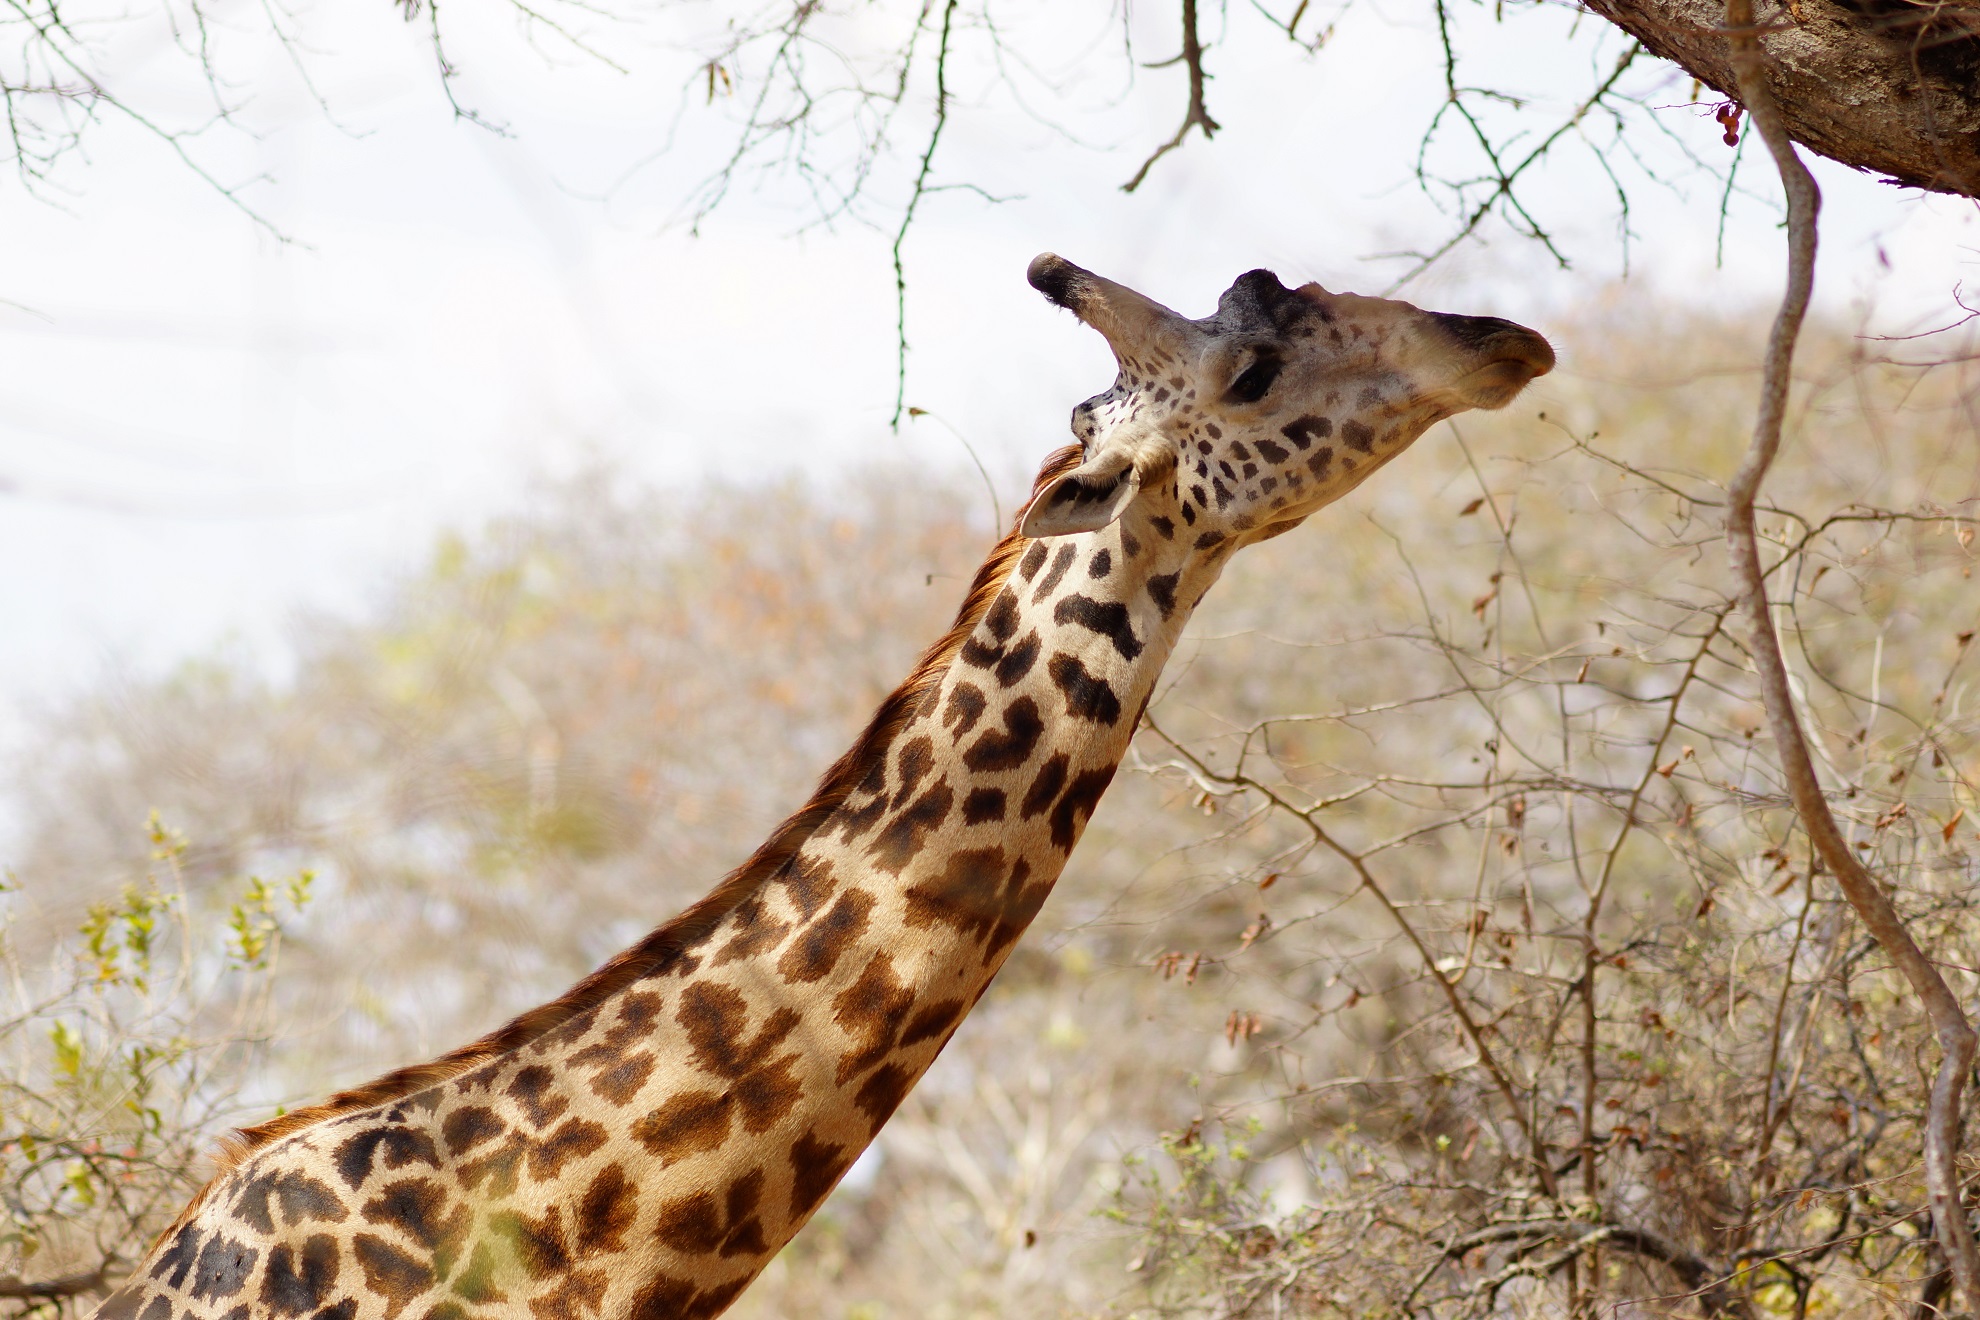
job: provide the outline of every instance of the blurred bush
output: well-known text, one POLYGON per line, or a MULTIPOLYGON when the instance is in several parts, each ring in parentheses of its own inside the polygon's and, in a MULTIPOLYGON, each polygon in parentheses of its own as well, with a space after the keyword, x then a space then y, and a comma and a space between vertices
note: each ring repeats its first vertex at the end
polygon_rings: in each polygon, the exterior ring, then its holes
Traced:
MULTIPOLYGON (((1903 1313, 1937 1277, 1916 1161, 1929 1047, 1916 1010, 1819 873, 1786 807, 1730 605, 1715 502, 1749 428, 1753 328, 1599 305, 1553 330, 1566 364, 1511 410, 1442 428, 1349 502, 1238 559, 1196 620, 1121 777, 1042 917, 948 1052, 814 1223, 746 1296, 737 1314, 859 1317, 1903 1313)), ((134 826, 155 809, 194 840, 172 855, 171 919, 238 945, 280 918, 277 977, 213 952, 181 963, 258 981, 254 1029, 212 994, 149 989, 201 1065, 159 1124, 159 1188, 190 1186, 194 1151, 223 1117, 312 1094, 468 1037, 564 984, 701 892, 795 804, 947 615, 992 532, 975 496, 873 471, 815 490, 792 484, 654 496, 595 473, 436 553, 366 619, 308 624, 294 681, 275 686, 236 664, 193 664, 164 683, 116 683, 48 718, 17 794, 27 825, 11 946, 18 958, 87 969, 96 910, 161 865, 134 826), (299 918, 283 887, 240 877, 315 875, 299 918)), ((1805 353, 1789 452, 1767 496, 1779 622, 1839 810, 1963 996, 1975 991, 1976 555, 1980 463, 1972 366, 1952 352, 1909 366, 1834 331, 1805 353)), ((45 1061, 21 1074, 37 1096, 60 1090, 45 1043, 64 1010, 27 996, 7 1013, 45 1061)), ((95 1132, 74 1109, 47 1112, 49 1134, 95 1132)), ((21 1213, 47 1224, 53 1191, 21 1213)), ((93 1267, 79 1238, 62 1268, 93 1267)))
POLYGON ((204 1153, 228 1127, 239 1079, 264 1064, 268 990, 274 980, 284 930, 308 903, 311 877, 304 872, 273 883, 256 876, 209 893, 206 913, 196 913, 185 886, 186 839, 153 815, 137 838, 145 850, 144 871, 113 896, 89 902, 72 940, 58 943, 44 960, 25 957, 13 937, 18 883, 0 895, 0 969, 6 973, 7 1002, 0 1030, 0 1307, 19 1315, 89 1308, 118 1281, 201 1182, 204 1153))

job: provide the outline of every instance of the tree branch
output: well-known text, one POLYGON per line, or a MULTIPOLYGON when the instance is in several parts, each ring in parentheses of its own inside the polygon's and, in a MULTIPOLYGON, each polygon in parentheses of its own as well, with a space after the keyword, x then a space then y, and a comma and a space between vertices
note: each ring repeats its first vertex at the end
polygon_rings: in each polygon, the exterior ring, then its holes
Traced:
POLYGON ((1961 1093, 1975 1053, 1975 1032, 1936 968, 1911 937, 1892 901, 1853 853, 1831 814, 1794 708, 1779 640, 1772 619, 1755 531, 1754 499, 1779 449, 1794 350, 1812 290, 1820 193, 1795 151, 1766 77, 1766 61, 1755 30, 1752 0, 1725 0, 1724 29, 1742 100, 1776 162, 1789 203, 1789 268, 1787 286, 1769 341, 1752 444, 1728 491, 1726 527, 1735 579, 1752 627, 1751 654, 1792 803, 1812 843, 1865 927, 1919 995, 1943 1053, 1930 1096, 1924 1151, 1925 1179, 1934 1222, 1959 1292, 1969 1310, 1980 1311, 1980 1259, 1960 1202, 1956 1157, 1961 1093))
MULTIPOLYGON (((1776 56, 1764 74, 1789 136, 1813 150, 1858 169, 1877 171, 1905 185, 1968 196, 1980 196, 1980 26, 1980 8, 1960 3, 1858 4, 1848 0, 1790 0, 1768 16, 1766 43, 1776 56)), ((1743 80, 1731 66, 1716 0, 1589 0, 1589 8, 1717 91, 1748 104, 1743 80)))
POLYGON ((62 1299, 104 1290, 110 1273, 123 1265, 119 1258, 109 1257, 93 1270, 41 1281, 26 1281, 18 1275, 0 1275, 0 1299, 45 1301, 62 1299))
MULTIPOLYGON (((910 196, 891 246, 891 256, 896 287, 897 387, 895 404, 889 425, 897 431, 905 409, 905 378, 908 350, 905 326, 906 287, 903 246, 921 200, 927 193, 932 164, 947 119, 948 109, 947 70, 953 19, 960 0, 947 0, 943 11, 934 71, 936 83, 935 117, 910 196)), ((904 67, 903 80, 908 76, 904 67)))
POLYGON ((1170 140, 1157 148, 1143 163, 1130 180, 1122 186, 1122 192, 1133 193, 1145 179, 1155 163, 1165 155, 1181 146, 1191 127, 1199 127, 1206 139, 1212 138, 1221 126, 1208 115, 1205 103, 1204 86, 1207 77, 1203 68, 1203 49, 1198 35, 1197 0, 1182 0, 1182 51, 1178 59, 1187 65, 1189 76, 1189 100, 1184 120, 1170 140))

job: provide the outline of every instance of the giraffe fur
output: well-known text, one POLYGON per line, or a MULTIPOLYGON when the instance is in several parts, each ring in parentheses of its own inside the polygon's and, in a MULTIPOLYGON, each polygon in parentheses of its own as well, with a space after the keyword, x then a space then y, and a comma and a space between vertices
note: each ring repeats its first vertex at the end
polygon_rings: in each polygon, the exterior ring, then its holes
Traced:
POLYGON ((801 809, 707 897, 555 999, 463 1048, 243 1131, 221 1153, 218 1172, 96 1314, 100 1320, 558 1320, 700 1320, 721 1314, 810 1217, 946 1044, 1040 909, 1112 778, 1188 617, 1240 547, 1283 533, 1360 483, 1440 419, 1472 407, 1501 407, 1554 362, 1544 338, 1504 320, 1427 313, 1404 303, 1283 285, 1265 270, 1240 276, 1210 316, 1195 321, 1048 253, 1031 263, 1030 283, 1108 338, 1120 368, 1113 386, 1073 410, 1074 445, 1047 458, 1025 511, 981 567, 956 618, 801 809))

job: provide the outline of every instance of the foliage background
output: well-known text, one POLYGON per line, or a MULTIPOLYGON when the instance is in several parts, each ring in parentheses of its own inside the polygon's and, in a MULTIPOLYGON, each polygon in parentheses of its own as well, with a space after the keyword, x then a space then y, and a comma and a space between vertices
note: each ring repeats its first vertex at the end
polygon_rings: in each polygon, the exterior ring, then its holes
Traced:
MULTIPOLYGON (((1238 560, 1194 622, 1134 754, 1036 927, 921 1089, 738 1313, 846 1316, 1314 1315, 1558 1313, 1576 1245, 1597 1249, 1591 1288, 1619 1314, 1900 1314, 1938 1264, 1922 1241, 1917 1163, 1922 1034, 1908 1005, 1790 831, 1729 608, 1714 499, 1745 438, 1755 326, 1617 298, 1547 324, 1567 363, 1508 411, 1443 427, 1353 499, 1238 560), (1452 1004, 1483 1029, 1516 1103, 1508 1104, 1452 1004), (1304 821, 1362 858, 1387 908, 1304 821), (1597 952, 1596 1020, 1579 1015, 1590 937, 1597 952), (1532 1171, 1521 1123, 1546 1147, 1557 1193, 1532 1171)), ((14 1003, 1 1015, 17 1088, 0 1107, 10 1230, 0 1276, 85 1276, 172 1212, 223 1125, 449 1045, 551 993, 699 893, 791 807, 946 615, 992 531, 985 491, 876 467, 823 486, 784 480, 657 492, 606 468, 546 487, 521 510, 441 542, 360 617, 299 623, 291 681, 222 651, 161 678, 109 681, 45 716, 12 789, 26 825, 6 898, 14 1003)), ((1976 377, 1956 343, 1877 343, 1828 327, 1805 355, 1792 426, 1800 461, 1769 489, 1782 628, 1841 811, 1963 996, 1972 997, 1976 755, 1976 377)))

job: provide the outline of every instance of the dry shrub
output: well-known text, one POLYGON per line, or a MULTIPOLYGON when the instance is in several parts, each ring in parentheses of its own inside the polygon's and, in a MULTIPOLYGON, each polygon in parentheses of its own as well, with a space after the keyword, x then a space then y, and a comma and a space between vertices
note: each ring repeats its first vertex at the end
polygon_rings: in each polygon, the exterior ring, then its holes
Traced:
POLYGON ((110 1291, 204 1178, 204 1153, 239 1115, 239 1082, 263 1063, 268 1001, 285 933, 310 900, 307 873, 272 881, 252 876, 195 907, 185 887, 186 839, 154 816, 137 839, 146 851, 144 872, 112 897, 90 903, 74 935, 39 959, 26 957, 13 939, 19 885, 0 897, 0 969, 6 973, 5 1006, 0 1024, 0 1313, 69 1314, 85 1312, 110 1291))
MULTIPOLYGON (((1735 620, 1714 485, 1743 448, 1753 378, 1718 366, 1746 358, 1744 336, 1695 324, 1644 355, 1619 314, 1559 337, 1585 349, 1525 416, 1462 422, 1459 444, 1432 439, 1444 486, 1383 483, 1357 518, 1329 523, 1323 552, 1290 536, 1244 562, 1198 621, 1199 652, 1137 746, 1146 770, 1219 825, 1187 854, 1226 885, 1209 903, 1152 921, 1145 949, 1159 973, 1190 966, 1248 1057, 1118 1209, 1145 1233, 1141 1313, 1205 1315, 1900 1314, 1937 1273, 1918 1164, 1925 1092, 1936 1055, 1918 1009, 1821 872, 1787 805, 1735 620), (1237 1160, 1222 1135, 1234 1121, 1257 1125, 1237 1160)), ((1781 629, 1838 814, 1963 997, 1980 985, 1974 912, 1979 590, 1972 578, 1980 466, 1968 365, 1925 371, 1880 362, 1836 334, 1807 354, 1791 446, 1764 517, 1781 629)))
MULTIPOLYGON (((1513 410, 1436 433, 1347 504, 1239 558, 1190 631, 1133 755, 1035 930, 863 1164, 736 1309, 739 1316, 1191 1315, 1900 1314, 1937 1270, 1921 1211, 1917 1128, 1932 1051, 1912 1005, 1818 872, 1784 802, 1731 606, 1715 504, 1751 417, 1751 329, 1616 306, 1552 328, 1566 364, 1513 410)), ((709 492, 675 502, 584 479, 469 538, 451 538, 368 619, 310 625, 292 683, 215 661, 155 683, 118 683, 52 717, 20 795, 31 832, 15 866, 33 892, 14 941, 45 957, 98 901, 152 865, 130 828, 156 807, 198 842, 181 861, 190 910, 221 922, 245 875, 318 874, 307 918, 291 923, 268 1011, 280 1030, 237 1103, 291 1100, 457 1042, 551 992, 706 888, 795 802, 945 617, 989 535, 970 497, 886 479, 709 492)), ((1790 447, 1767 515, 1781 625, 1838 809, 1962 994, 1974 991, 1975 685, 1977 458, 1968 368, 1902 369, 1833 332, 1807 352, 1790 447)), ((201 1039, 227 1039, 227 1018, 187 1005, 201 1039)))

